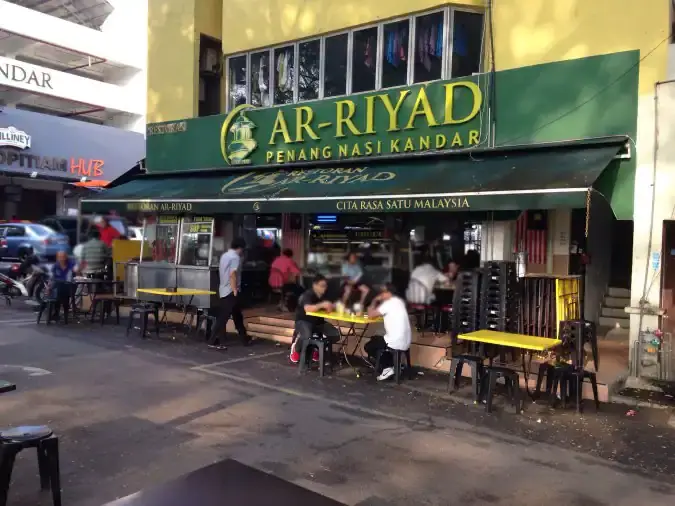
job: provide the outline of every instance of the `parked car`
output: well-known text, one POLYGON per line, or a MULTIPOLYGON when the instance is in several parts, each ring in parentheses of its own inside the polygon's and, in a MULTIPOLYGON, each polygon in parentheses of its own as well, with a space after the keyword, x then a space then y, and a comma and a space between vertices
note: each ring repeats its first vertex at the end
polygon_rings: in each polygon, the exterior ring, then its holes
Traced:
POLYGON ((70 248, 67 236, 61 234, 42 224, 34 223, 10 223, 0 224, 0 258, 12 258, 21 259, 32 253, 44 260, 53 260, 58 252, 64 250, 70 253, 70 248))
MULTIPOLYGON (((78 244, 77 229, 77 217, 69 216, 51 216, 39 221, 43 224, 68 237, 70 246, 74 247, 78 244)), ((111 226, 118 230, 122 236, 129 236, 129 228, 127 220, 119 216, 105 216, 111 226)), ((86 240, 90 229, 95 225, 94 216, 90 215, 85 215, 81 217, 81 225, 79 238, 80 242, 86 240)))
POLYGON ((139 240, 139 241, 143 239, 143 231, 142 227, 131 226, 130 228, 129 226, 129 231, 128 238, 131 240, 139 240))

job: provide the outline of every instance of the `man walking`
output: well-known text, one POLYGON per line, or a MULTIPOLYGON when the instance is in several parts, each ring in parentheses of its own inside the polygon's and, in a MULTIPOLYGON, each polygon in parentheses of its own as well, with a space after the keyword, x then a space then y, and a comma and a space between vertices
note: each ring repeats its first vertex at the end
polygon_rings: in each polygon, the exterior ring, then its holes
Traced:
POLYGON ((219 290, 220 304, 219 313, 215 327, 212 332, 208 345, 212 348, 219 349, 227 349, 221 345, 221 335, 225 337, 227 323, 231 316, 242 343, 246 346, 250 344, 250 339, 247 334, 239 301, 241 286, 241 259, 246 245, 243 239, 235 239, 232 243, 230 249, 221 256, 219 266, 219 290))

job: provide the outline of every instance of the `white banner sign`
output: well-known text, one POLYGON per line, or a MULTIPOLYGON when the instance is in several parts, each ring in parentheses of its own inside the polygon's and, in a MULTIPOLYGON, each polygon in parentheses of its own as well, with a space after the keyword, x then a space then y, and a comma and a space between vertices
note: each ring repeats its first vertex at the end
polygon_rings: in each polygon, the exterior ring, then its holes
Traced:
POLYGON ((31 147, 31 136, 24 132, 11 126, 7 128, 0 128, 0 146, 5 146, 17 148, 23 150, 27 149, 31 147))
POLYGON ((142 101, 132 93, 125 93, 124 88, 111 84, 97 81, 0 56, 0 85, 64 99, 71 101, 121 112, 141 115, 145 113, 142 101))

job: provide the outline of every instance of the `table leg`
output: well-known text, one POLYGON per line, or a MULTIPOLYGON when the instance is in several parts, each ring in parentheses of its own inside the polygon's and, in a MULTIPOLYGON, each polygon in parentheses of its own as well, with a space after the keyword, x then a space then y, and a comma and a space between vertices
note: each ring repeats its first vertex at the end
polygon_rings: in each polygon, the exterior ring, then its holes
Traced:
MULTIPOLYGON (((192 295, 189 300, 187 304, 184 306, 184 310, 183 317, 181 321, 181 326, 185 326, 186 324, 185 323, 187 319, 188 312, 194 298, 194 295, 192 295)), ((186 327, 189 327, 185 330, 187 335, 191 329, 191 323, 186 327)))

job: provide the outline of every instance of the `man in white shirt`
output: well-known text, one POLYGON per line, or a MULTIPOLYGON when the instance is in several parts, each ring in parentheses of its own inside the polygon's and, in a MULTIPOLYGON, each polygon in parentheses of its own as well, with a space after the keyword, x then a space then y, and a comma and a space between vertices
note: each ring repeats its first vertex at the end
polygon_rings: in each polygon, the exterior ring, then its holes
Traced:
MULTIPOLYGON (((378 351, 387 348, 404 351, 409 350, 413 338, 405 301, 399 297, 395 295, 395 288, 391 285, 385 285, 378 296, 374 299, 368 311, 368 317, 373 318, 383 317, 384 322, 385 336, 373 336, 369 342, 365 344, 364 349, 372 361, 374 361, 378 351)), ((380 362, 383 368, 382 373, 377 377, 378 381, 386 380, 395 374, 391 354, 383 354, 380 362)))
POLYGON ((416 304, 431 304, 434 300, 434 287, 437 283, 444 284, 449 281, 446 275, 433 266, 429 259, 425 259, 421 264, 412 271, 409 284, 406 293, 406 298, 409 303, 416 304))
POLYGON ((219 264, 219 288, 220 306, 217 320, 208 343, 209 347, 220 349, 226 349, 221 344, 221 334, 225 336, 227 323, 231 316, 241 340, 245 346, 250 345, 250 339, 247 334, 240 305, 241 279, 241 259, 246 245, 243 239, 235 239, 232 243, 230 249, 221 256, 219 264))

